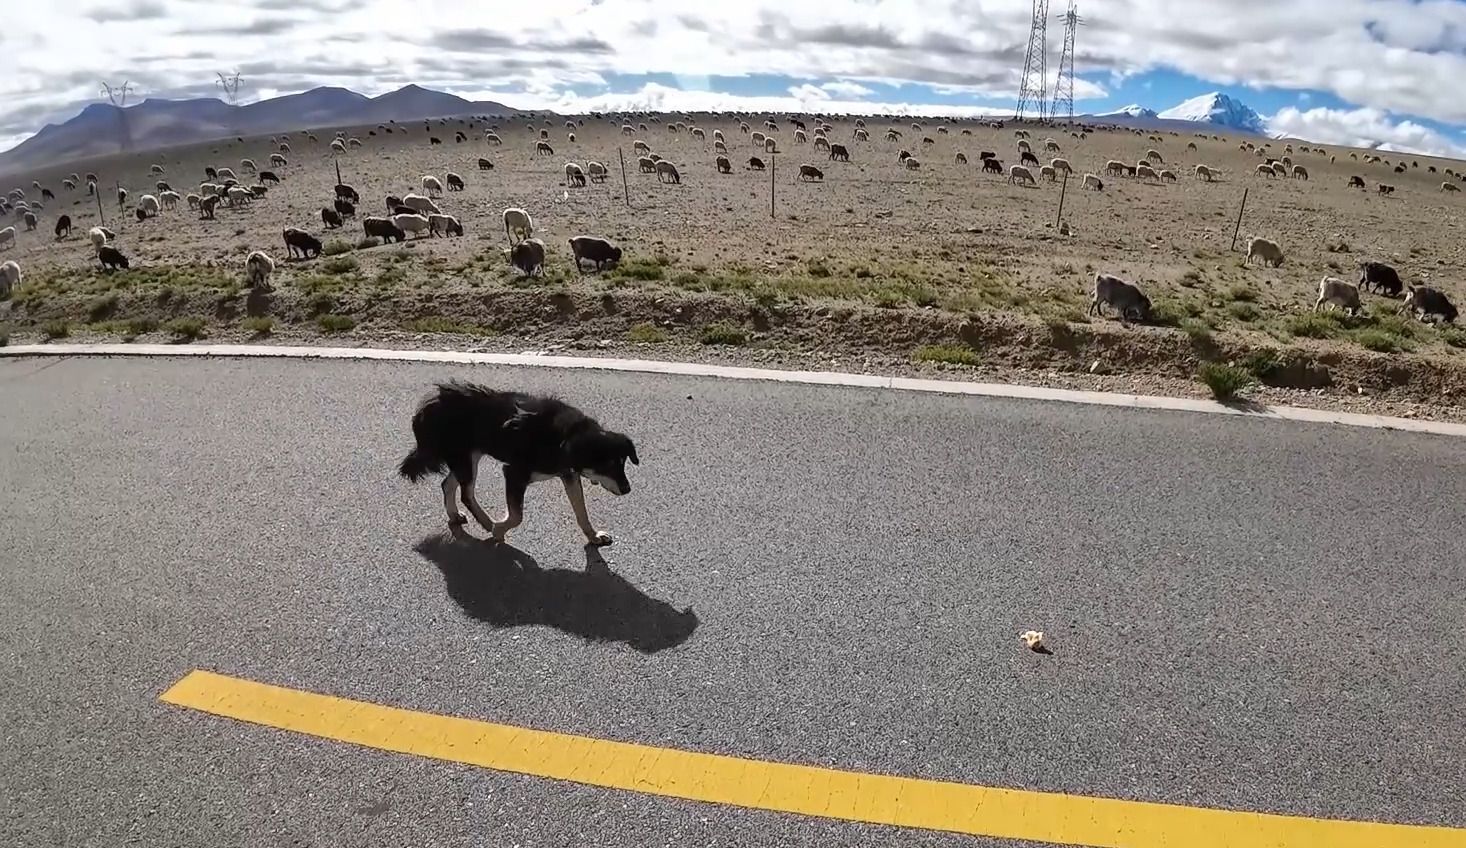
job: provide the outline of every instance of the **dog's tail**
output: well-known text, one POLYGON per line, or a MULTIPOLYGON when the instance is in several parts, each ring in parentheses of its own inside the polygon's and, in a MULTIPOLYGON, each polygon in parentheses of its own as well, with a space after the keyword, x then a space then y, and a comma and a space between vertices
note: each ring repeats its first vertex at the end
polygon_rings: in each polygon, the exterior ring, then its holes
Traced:
POLYGON ((413 482, 417 482, 430 473, 444 473, 448 464, 440 457, 443 441, 444 396, 451 393, 441 385, 438 393, 425 401, 412 419, 412 428, 415 439, 415 446, 404 458, 399 466, 399 474, 413 482))
POLYGON ((405 456, 399 467, 400 475, 413 482, 417 482, 430 473, 443 471, 444 467, 441 462, 426 455, 420 444, 405 456))

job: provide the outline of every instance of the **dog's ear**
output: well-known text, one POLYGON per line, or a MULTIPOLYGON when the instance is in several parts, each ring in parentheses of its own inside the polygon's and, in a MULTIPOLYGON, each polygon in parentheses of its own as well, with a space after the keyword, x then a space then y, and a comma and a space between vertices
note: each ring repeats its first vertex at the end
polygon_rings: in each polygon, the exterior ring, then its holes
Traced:
POLYGON ((634 444, 629 437, 626 440, 626 445, 628 453, 628 457, 633 465, 639 465, 639 461, 634 444))

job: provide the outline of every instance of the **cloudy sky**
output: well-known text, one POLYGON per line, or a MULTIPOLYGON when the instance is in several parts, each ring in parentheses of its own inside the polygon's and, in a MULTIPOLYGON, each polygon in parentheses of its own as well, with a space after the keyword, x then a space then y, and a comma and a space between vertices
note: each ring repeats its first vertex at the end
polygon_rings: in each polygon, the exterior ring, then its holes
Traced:
MULTIPOLYGON (((241 103, 329 83, 375 95, 410 82, 521 108, 550 108, 567 112, 626 108, 893 111, 945 114, 1012 111, 1026 42, 1032 0, 838 0, 800 5, 783 0, 539 0, 522 4, 498 0, 241 0, 74 0, 62 4, 17 0, 0 35, 7 70, 0 78, 0 149, 8 148, 49 122, 63 120, 99 97, 99 82, 130 80, 137 98, 217 96, 216 70, 242 74, 241 103)), ((1466 99, 1454 88, 1466 79, 1466 3, 1461 0, 1082 0, 1077 53, 1076 112, 1101 112, 1135 102, 1160 110, 1208 90, 1224 90, 1270 118, 1274 129, 1320 142, 1366 144, 1466 156, 1466 99)), ((1056 66, 1062 26, 1056 19, 1050 26, 1049 68, 1056 66)))

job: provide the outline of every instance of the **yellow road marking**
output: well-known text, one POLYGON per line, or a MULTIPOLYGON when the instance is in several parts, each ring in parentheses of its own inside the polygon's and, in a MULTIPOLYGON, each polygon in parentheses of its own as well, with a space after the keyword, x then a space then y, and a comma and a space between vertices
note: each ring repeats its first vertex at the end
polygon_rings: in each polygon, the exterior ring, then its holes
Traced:
POLYGON ((167 703, 256 724, 369 747, 532 776, 690 800, 828 818, 994 837, 1106 848, 1380 848, 1466 848, 1466 829, 1320 819, 987 787, 905 777, 869 774, 638 745, 419 712, 284 688, 195 669, 160 697, 167 703))

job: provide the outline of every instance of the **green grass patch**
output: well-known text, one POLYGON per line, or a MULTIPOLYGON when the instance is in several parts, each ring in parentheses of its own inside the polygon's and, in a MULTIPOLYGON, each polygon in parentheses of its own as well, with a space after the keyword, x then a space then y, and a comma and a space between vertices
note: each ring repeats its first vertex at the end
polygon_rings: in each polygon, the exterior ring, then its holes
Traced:
POLYGON ((1319 339, 1328 339, 1338 337, 1342 328, 1339 318, 1331 313, 1309 313, 1290 316, 1283 322, 1283 328, 1290 336, 1319 339))
POLYGON ((124 339, 129 341, 136 336, 157 331, 160 325, 157 319, 149 317, 137 317, 128 320, 125 325, 124 339))
POLYGON ((407 329, 414 332, 455 334, 475 336, 490 336, 495 335, 495 331, 490 327, 456 320, 441 316, 430 316, 414 319, 406 324, 407 329))
POLYGON ((649 262, 645 260, 634 260, 623 262, 617 265, 608 275, 614 278, 647 281, 659 281, 665 279, 665 272, 662 264, 657 262, 649 262))
POLYGON ((1259 380, 1266 381, 1272 378, 1277 374, 1283 363, 1281 352, 1270 348, 1260 348, 1249 353, 1239 361, 1238 366, 1245 370, 1259 380))
POLYGON ((746 344, 748 340, 746 333, 740 328, 723 323, 714 323, 704 327, 700 335, 700 342, 705 345, 716 345, 739 346, 746 344))
POLYGON ((88 320, 93 323, 105 320, 114 315, 118 307, 119 299, 115 293, 109 293, 91 302, 88 307, 88 320))
POLYGON ((630 341, 641 343, 660 343, 668 341, 668 334, 661 328, 650 322, 643 322, 632 326, 627 332, 627 336, 630 341))
POLYGON ((307 298, 304 304, 309 314, 314 315, 329 312, 336 306, 336 298, 325 292, 316 292, 307 298))
POLYGON ((363 250, 378 247, 381 243, 380 239, 376 237, 363 237, 357 242, 356 247, 359 250, 363 250))
POLYGON ((357 322, 352 316, 329 313, 317 315, 316 322, 322 331, 329 333, 336 333, 347 332, 355 328, 357 322))
POLYGON ((322 253, 326 256, 336 256, 351 252, 354 247, 349 243, 340 239, 333 239, 325 244, 322 249, 322 253))
POLYGON ((806 268, 808 273, 811 277, 818 278, 827 278, 833 275, 830 269, 822 260, 816 260, 807 261, 806 268))
POLYGON ((1234 319, 1243 322, 1249 322, 1256 321, 1262 314, 1260 309, 1253 303, 1246 301, 1235 301, 1227 306, 1227 314, 1234 319))
POLYGON ((272 333, 274 322, 273 318, 266 316, 254 316, 244 319, 241 323, 241 328, 258 336, 266 336, 272 333))
POLYGON ((386 286, 399 285, 406 282, 407 278, 407 272, 401 268, 393 266, 380 270, 376 276, 375 281, 377 285, 386 286))
POLYGON ((1225 294, 1228 299, 1233 301, 1248 302, 1254 302, 1258 300, 1260 296, 1258 291, 1250 286, 1246 285, 1237 285, 1228 289, 1225 294))
POLYGON ((41 324, 41 331, 44 338, 48 340, 68 337, 70 334, 70 327, 69 323, 63 320, 51 320, 41 324))
POLYGON ((353 256, 336 256, 323 261, 320 266, 323 272, 330 274, 339 275, 350 273, 359 269, 359 261, 353 256))
POLYGON ((1255 382, 1254 376, 1249 372, 1241 368, 1227 364, 1207 362, 1202 364, 1198 370, 1198 379, 1210 389, 1214 398, 1220 401, 1233 400, 1255 382))
POLYGON ((206 323, 202 318, 194 317, 180 317, 168 321, 163 327, 175 340, 184 342, 196 340, 205 334, 206 323))
POLYGON ((1178 324, 1178 328, 1188 336, 1194 343, 1208 343, 1212 341, 1212 328, 1203 321, 1195 318, 1184 318, 1178 324))
POLYGON ((10 338, 10 333, 8 329, 0 329, 0 348, 8 345, 10 338))
POLYGON ((975 366, 981 363, 978 352, 967 346, 957 345, 926 345, 917 349, 913 357, 918 361, 935 362, 966 366, 975 366))
POLYGON ((1458 327, 1442 327, 1439 332, 1442 339, 1447 345, 1457 348, 1466 348, 1466 331, 1458 327))
POLYGON ((1369 350, 1384 353, 1395 353, 1410 350, 1413 346, 1410 341, 1399 335, 1380 328, 1371 328, 1357 331, 1353 337, 1357 343, 1369 350))

